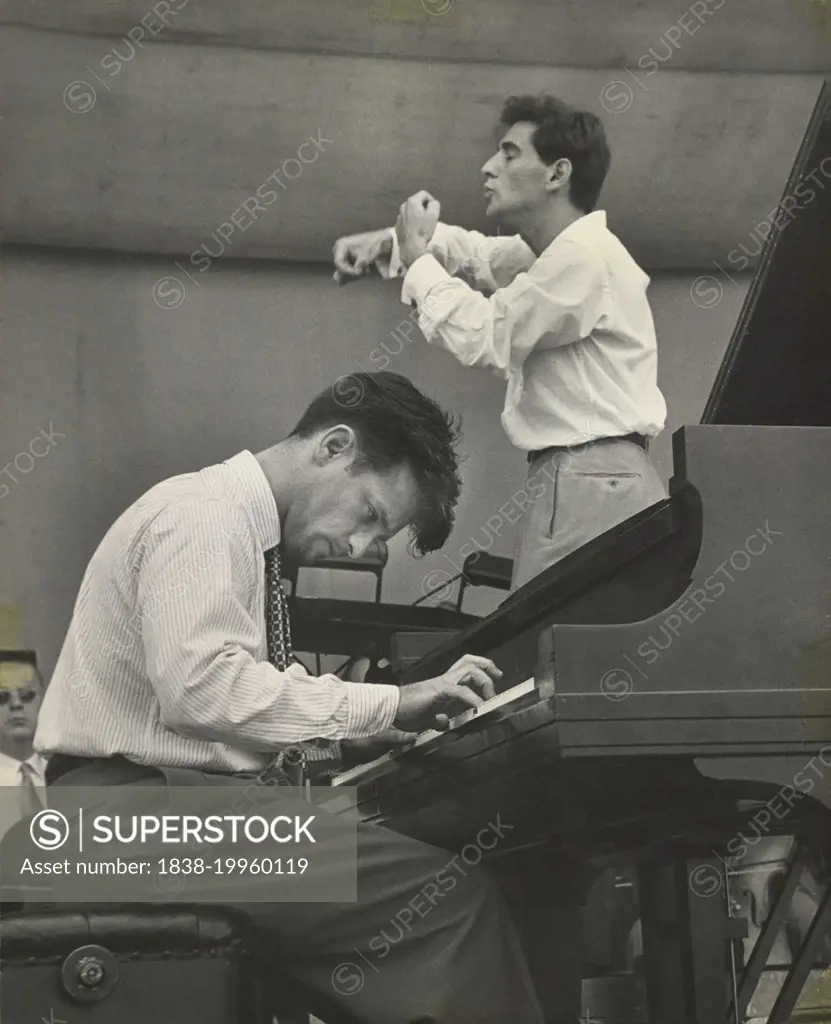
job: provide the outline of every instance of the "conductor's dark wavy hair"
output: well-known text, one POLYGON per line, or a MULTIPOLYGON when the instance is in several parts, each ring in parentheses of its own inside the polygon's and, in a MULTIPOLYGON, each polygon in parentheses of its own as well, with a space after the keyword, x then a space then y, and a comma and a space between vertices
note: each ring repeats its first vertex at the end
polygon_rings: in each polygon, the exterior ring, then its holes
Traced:
POLYGON ((411 527, 411 550, 420 556, 443 547, 451 532, 461 485, 456 448, 460 435, 460 421, 451 417, 402 375, 385 371, 372 374, 358 373, 342 377, 313 400, 289 436, 306 437, 339 424, 350 425, 359 440, 358 453, 351 467, 352 473, 367 470, 382 472, 404 463, 410 467, 418 486, 419 498, 417 511, 411 527))
POLYGON ((551 95, 543 94, 538 96, 526 95, 509 97, 505 102, 499 123, 505 128, 521 122, 537 125, 532 137, 532 143, 541 160, 548 166, 560 159, 568 159, 573 167, 568 193, 572 203, 584 213, 589 213, 595 208, 611 163, 611 155, 603 126, 597 115, 575 109, 551 95))

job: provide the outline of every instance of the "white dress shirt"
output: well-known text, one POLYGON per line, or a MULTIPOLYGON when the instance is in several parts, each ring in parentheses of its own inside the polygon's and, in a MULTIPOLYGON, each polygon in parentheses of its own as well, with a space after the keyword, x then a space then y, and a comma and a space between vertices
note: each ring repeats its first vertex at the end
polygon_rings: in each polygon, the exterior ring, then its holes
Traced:
POLYGON ((36 753, 23 762, 0 752, 0 840, 11 827, 23 817, 22 789, 24 782, 24 765, 28 766, 28 772, 37 794, 44 805, 46 801, 45 772, 45 759, 36 753))
MULTIPOLYGON (((606 225, 605 211, 586 214, 564 229, 538 257, 519 236, 492 237, 439 223, 426 253, 412 264, 404 277, 401 301, 418 306, 419 324, 428 341, 443 346, 464 365, 487 368, 508 381, 501 423, 513 444, 526 451, 637 432, 651 438, 665 426, 666 404, 657 383, 657 343, 652 315, 646 295, 649 278, 606 225), (461 271, 474 287, 454 275, 461 271)), ((379 267, 384 276, 400 276, 401 270, 395 231, 389 268, 379 267)))
POLYGON ((275 498, 255 457, 246 450, 223 463, 159 483, 125 511, 107 533, 86 569, 67 635, 41 709, 35 743, 37 751, 93 756, 123 755, 139 763, 225 772, 259 770, 286 744, 318 738, 332 741, 372 736, 392 726, 399 702, 398 687, 344 682, 330 674, 313 679, 297 663, 282 673, 267 661, 264 552, 279 543, 280 525, 275 498))
POLYGON ((46 759, 36 752, 23 763, 18 760, 0 752, 0 786, 17 786, 22 783, 23 775, 20 765, 25 764, 29 766, 32 780, 39 795, 43 798, 45 794, 45 773, 46 759))

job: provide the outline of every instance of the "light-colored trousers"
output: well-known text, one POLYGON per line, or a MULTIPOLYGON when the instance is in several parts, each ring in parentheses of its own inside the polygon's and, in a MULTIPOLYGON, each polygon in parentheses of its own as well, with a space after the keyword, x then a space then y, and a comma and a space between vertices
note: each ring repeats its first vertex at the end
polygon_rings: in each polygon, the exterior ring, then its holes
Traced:
POLYGON ((525 513, 520 525, 512 579, 513 591, 586 543, 630 517, 667 497, 667 492, 647 453, 634 442, 620 440, 581 445, 537 456, 530 464, 525 487, 526 496, 525 513))

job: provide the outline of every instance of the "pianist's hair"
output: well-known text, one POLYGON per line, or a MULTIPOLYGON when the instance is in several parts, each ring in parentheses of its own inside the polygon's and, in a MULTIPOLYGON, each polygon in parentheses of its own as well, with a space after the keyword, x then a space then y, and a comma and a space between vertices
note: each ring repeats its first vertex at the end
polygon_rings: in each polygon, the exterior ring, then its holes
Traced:
POLYGON ((538 96, 523 95, 507 98, 499 123, 505 128, 521 122, 537 125, 531 140, 542 162, 549 166, 559 159, 568 159, 573 166, 569 189, 569 197, 574 205, 585 213, 591 212, 596 205, 611 162, 611 155, 602 123, 593 113, 576 110, 553 96, 545 94, 538 96))
POLYGON ((314 399, 293 430, 291 436, 305 437, 339 424, 346 424, 356 431, 361 446, 351 471, 372 470, 380 473, 406 461, 419 484, 419 506, 411 530, 411 546, 415 553, 422 555, 442 547, 452 530, 461 483, 456 448, 460 434, 460 421, 449 416, 437 404, 422 393, 404 376, 386 371, 374 373, 357 373, 341 378, 314 399))

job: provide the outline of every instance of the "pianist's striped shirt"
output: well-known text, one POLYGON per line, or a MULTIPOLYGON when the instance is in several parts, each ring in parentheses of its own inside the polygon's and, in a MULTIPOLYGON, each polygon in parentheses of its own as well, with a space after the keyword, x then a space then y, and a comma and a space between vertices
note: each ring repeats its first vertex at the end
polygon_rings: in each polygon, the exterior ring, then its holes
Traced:
POLYGON ((159 483, 122 514, 105 536, 86 569, 62 651, 42 705, 35 742, 37 752, 98 756, 121 754, 139 763, 223 772, 260 770, 284 744, 316 738, 331 740, 366 737, 391 727, 399 700, 397 687, 345 682, 329 674, 313 679, 296 663, 285 674, 266 661, 264 552, 279 542, 280 526, 276 501, 260 465, 250 452, 244 451, 225 462, 159 483))

